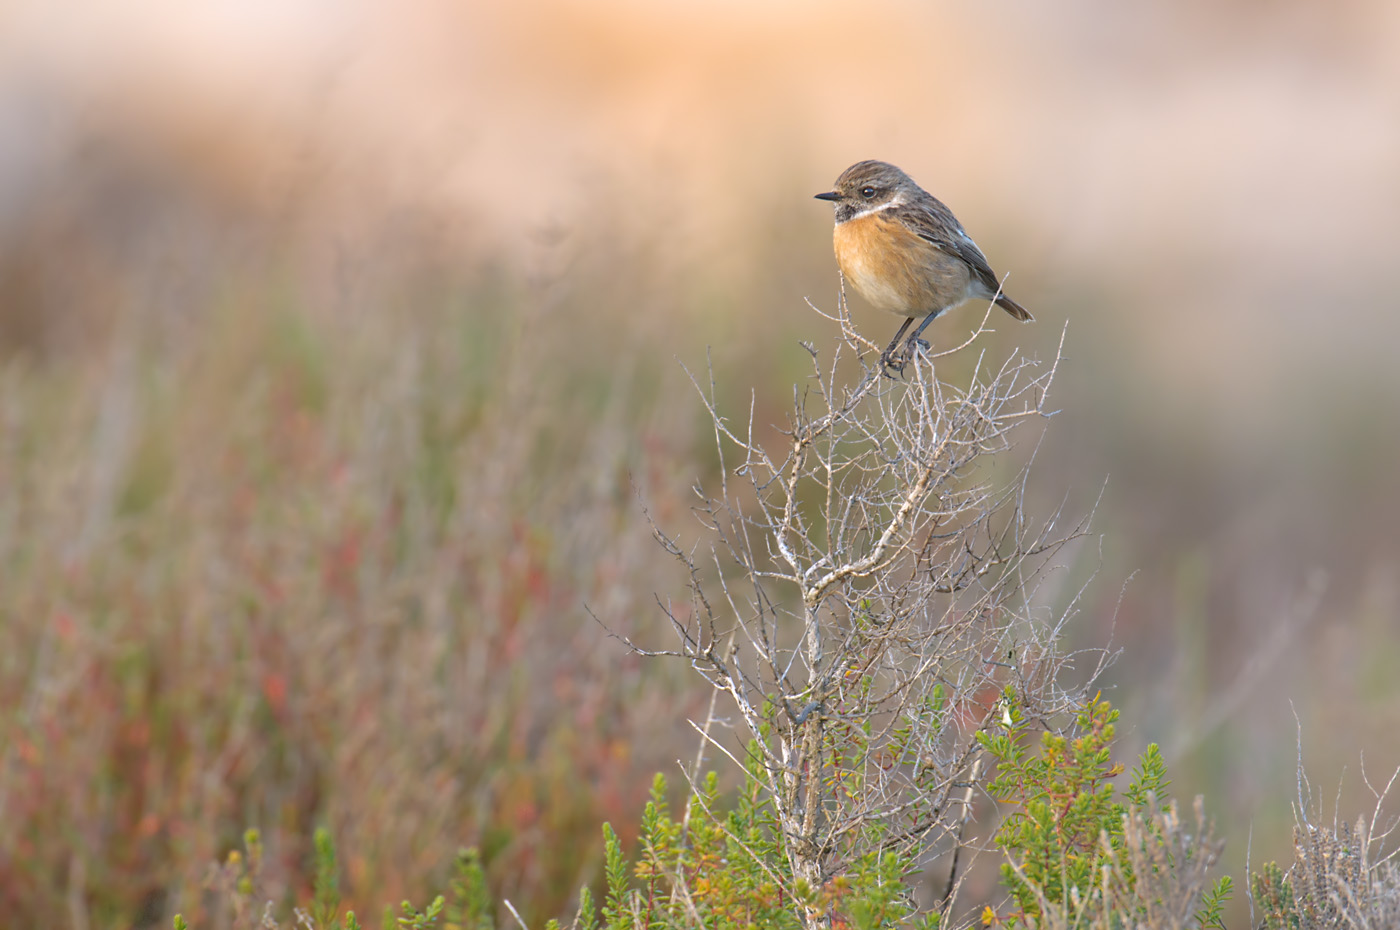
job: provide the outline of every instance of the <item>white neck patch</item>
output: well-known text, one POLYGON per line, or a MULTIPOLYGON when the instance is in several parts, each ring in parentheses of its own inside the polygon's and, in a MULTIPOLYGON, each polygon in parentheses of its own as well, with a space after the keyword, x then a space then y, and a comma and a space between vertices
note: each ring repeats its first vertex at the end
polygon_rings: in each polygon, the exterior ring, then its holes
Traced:
POLYGON ((849 217, 841 221, 847 222, 904 205, 907 201, 901 193, 897 193, 889 200, 876 206, 863 206, 849 217))

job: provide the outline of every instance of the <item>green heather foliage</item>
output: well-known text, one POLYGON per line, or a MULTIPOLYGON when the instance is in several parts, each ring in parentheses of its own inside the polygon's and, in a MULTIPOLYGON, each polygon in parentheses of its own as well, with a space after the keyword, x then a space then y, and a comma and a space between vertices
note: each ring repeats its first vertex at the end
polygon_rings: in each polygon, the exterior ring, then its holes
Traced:
POLYGON ((338 868, 334 847, 329 831, 322 826, 316 830, 314 835, 315 865, 313 918, 318 926, 332 926, 340 903, 338 868))
MULTIPOLYGON (((1167 800, 1167 768, 1156 743, 1147 746, 1120 801, 1111 782, 1125 769, 1111 758, 1118 711, 1098 694, 1080 710, 1074 735, 1042 732, 1037 754, 1027 747, 1030 725, 1012 688, 1003 694, 1003 731, 979 733, 979 740, 997 762, 998 772, 987 788, 996 799, 1014 804, 997 831, 995 841, 1008 860, 1001 866, 1003 881, 1011 892, 1014 909, 1002 916, 987 908, 984 923, 1012 926, 1077 925, 1086 914, 1113 913, 1118 918, 1142 918, 1134 902, 1139 878, 1131 854, 1134 828, 1147 827, 1146 844, 1165 841, 1174 819, 1158 820, 1152 816, 1167 800)), ((1231 884, 1227 876, 1202 895, 1194 921, 1201 927, 1218 927, 1231 884)), ((1186 845, 1184 861, 1178 863, 1169 853, 1165 861, 1167 869, 1191 867, 1193 858, 1209 854, 1207 846, 1186 845)))
MULTIPOLYGON (((679 819, 673 818, 666 800, 666 780, 658 774, 643 815, 638 861, 629 869, 625 864, 617 837, 610 826, 604 826, 607 891, 602 917, 609 930, 639 927, 702 927, 714 930, 745 930, 752 927, 798 930, 802 925, 800 904, 819 907, 835 922, 862 930, 903 925, 915 910, 906 880, 909 864, 895 854, 866 855, 821 888, 811 888, 793 876, 777 840, 778 822, 753 777, 746 779, 731 808, 725 811, 716 775, 711 772, 688 798, 687 810, 679 819)), ((582 930, 596 926, 585 888, 577 926, 582 930)), ((920 926, 937 927, 937 916, 921 921, 920 926)))
POLYGON ((494 930, 494 923, 491 900, 487 891, 485 875, 477 849, 467 849, 458 852, 454 865, 454 877, 451 884, 452 896, 446 911, 446 930, 494 930))
MULTIPOLYGON (((1186 838, 1172 814, 1157 814, 1169 783, 1159 750, 1149 746, 1120 800, 1108 781, 1123 769, 1110 758, 1117 712, 1097 696, 1082 708, 1074 737, 1043 736, 1038 754, 1024 746, 1028 725, 1012 693, 1006 693, 1004 732, 988 736, 983 743, 1001 766, 990 788, 998 798, 1016 803, 995 835, 1013 908, 1000 915, 988 905, 979 919, 984 924, 1011 927, 1144 927, 1195 926, 1224 930, 1221 915, 1231 887, 1227 877, 1208 890, 1176 873, 1203 875, 1211 845, 1199 838, 1186 838), (1185 922, 1163 918, 1163 913, 1187 915, 1185 922)), ((945 914, 918 906, 910 860, 893 852, 872 852, 852 860, 844 871, 815 888, 795 876, 786 858, 771 800, 752 770, 734 793, 722 793, 716 773, 708 773, 685 795, 683 809, 673 815, 666 779, 658 773, 641 817, 637 853, 630 860, 610 823, 603 826, 604 886, 601 908, 588 885, 581 888, 571 930, 689 928, 711 930, 798 930, 814 910, 833 928, 864 930, 903 927, 930 930, 953 925, 945 914)), ((235 928, 309 927, 315 930, 351 930, 360 927, 352 911, 338 917, 338 857, 328 831, 316 830, 313 906, 279 922, 262 891, 263 846, 257 830, 246 833, 243 852, 231 852, 216 878, 235 928)), ((385 910, 382 926, 390 930, 466 930, 495 930, 494 908, 477 850, 463 850, 456 856, 449 892, 420 911, 407 901, 385 910)), ((1298 921, 1299 910, 1283 872, 1271 865, 1255 881, 1255 899, 1265 901, 1267 927, 1319 926, 1298 921)), ((561 923, 551 919, 544 930, 559 930, 561 923)), ((176 930, 188 925, 177 915, 176 930)))
MULTIPOLYGON (((1122 766, 1109 760, 1117 712, 1098 696, 1078 716, 1082 735, 1072 738, 1050 732, 1042 733, 1038 756, 1026 750, 1025 739, 1029 726, 1012 690, 1004 698, 1007 724, 1003 733, 979 733, 982 744, 998 762, 998 775, 989 785, 990 793, 999 800, 1014 802, 1019 807, 1007 816, 997 832, 997 842, 1013 859, 1002 866, 1002 875, 1021 911, 1012 917, 1039 916, 1042 900, 1055 905, 1069 900, 1071 889, 1086 890, 1094 886, 1101 854, 1099 836, 1105 831, 1116 848, 1120 848, 1122 805, 1115 801, 1111 779, 1122 772, 1122 766)), ((1134 785, 1129 789, 1138 795, 1161 790, 1160 757, 1152 745, 1144 757, 1143 768, 1157 784, 1134 785)))

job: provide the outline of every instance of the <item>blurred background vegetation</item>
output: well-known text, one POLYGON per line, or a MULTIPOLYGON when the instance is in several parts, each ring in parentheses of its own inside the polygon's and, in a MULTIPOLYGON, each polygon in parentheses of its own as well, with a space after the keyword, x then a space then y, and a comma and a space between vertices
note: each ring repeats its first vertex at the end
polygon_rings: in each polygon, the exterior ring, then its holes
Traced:
MULTIPOLYGON (((807 358, 797 341, 829 341, 837 292, 828 207, 810 200, 853 160, 892 160, 952 206, 1038 322, 993 337, 1047 358, 1069 325, 1055 417, 1037 454, 1032 509, 1096 510, 1101 540, 1079 568, 1100 573, 1073 635, 1123 650, 1109 677, 1129 752, 1160 741, 1182 798, 1205 792, 1232 870, 1289 852, 1298 740, 1314 784, 1350 818, 1366 805, 1360 765, 1375 777, 1400 765, 1400 262, 1400 6, 1381 0, 1129 4, 688 2, 260 3, 98 0, 79 18, 38 0, 17 0, 0 11, 0 900, 17 925, 151 926, 205 907, 208 870, 251 825, 263 830, 273 893, 307 894, 312 829, 327 824, 344 850, 346 902, 365 910, 440 886, 458 845, 481 844, 493 887, 538 918, 563 913, 579 883, 597 876, 599 822, 632 823, 654 773, 692 756, 700 690, 684 668, 638 663, 597 621, 642 641, 667 635, 654 598, 682 594, 683 578, 650 539, 638 495, 668 529, 692 533, 689 487, 715 474, 707 422, 682 369, 713 361, 724 401, 777 425, 807 358)), ((930 328, 936 342, 961 338, 981 314, 970 307, 930 328)), ((853 301, 857 324, 883 345, 894 323, 853 301)))

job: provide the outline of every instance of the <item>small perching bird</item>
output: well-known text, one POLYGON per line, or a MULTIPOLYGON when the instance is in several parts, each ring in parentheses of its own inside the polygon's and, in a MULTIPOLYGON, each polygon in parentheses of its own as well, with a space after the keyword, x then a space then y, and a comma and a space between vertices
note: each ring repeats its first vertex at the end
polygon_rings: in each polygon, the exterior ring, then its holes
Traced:
POLYGON ((868 160, 854 164, 839 176, 832 191, 814 195, 835 205, 834 250, 841 272, 860 294, 875 307, 907 318, 881 356, 882 367, 901 371, 919 344, 927 345, 918 337, 931 321, 969 299, 990 299, 1019 321, 1034 319, 1024 307, 1004 294, 986 258, 947 206, 927 192, 900 169, 882 161, 868 160), (901 348, 901 340, 914 319, 923 315, 923 321, 901 348))

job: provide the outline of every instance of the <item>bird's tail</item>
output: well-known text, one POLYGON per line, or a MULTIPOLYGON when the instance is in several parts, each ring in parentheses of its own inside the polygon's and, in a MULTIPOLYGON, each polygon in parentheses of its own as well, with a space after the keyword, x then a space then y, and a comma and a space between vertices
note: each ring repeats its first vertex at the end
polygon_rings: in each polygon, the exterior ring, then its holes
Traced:
POLYGON ((1033 321, 1033 317, 1029 311, 1005 294, 1000 294, 995 298, 995 303, 1003 308, 1006 312, 1019 321, 1033 321))

